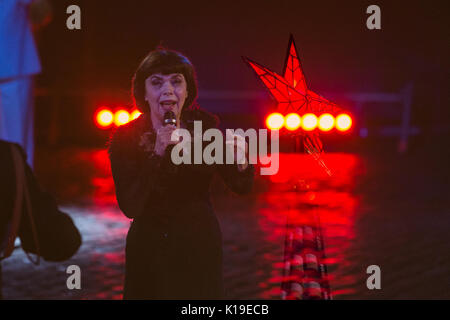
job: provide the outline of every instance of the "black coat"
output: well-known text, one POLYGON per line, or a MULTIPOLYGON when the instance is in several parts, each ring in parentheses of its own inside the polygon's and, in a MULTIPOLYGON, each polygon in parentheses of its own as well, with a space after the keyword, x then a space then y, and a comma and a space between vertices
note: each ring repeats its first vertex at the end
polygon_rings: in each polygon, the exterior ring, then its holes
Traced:
MULTIPOLYGON (((254 169, 250 164, 246 170, 239 172, 236 165, 174 165, 167 154, 163 157, 151 155, 140 143, 144 133, 148 131, 153 142, 155 138, 149 114, 144 114, 133 122, 118 128, 111 141, 110 148, 110 159, 119 207, 127 217, 134 219, 127 236, 126 253, 126 265, 124 299, 223 299, 222 266, 222 237, 218 222, 211 205, 209 187, 214 174, 219 173, 227 184, 234 192, 242 194, 251 191, 254 169)), ((182 122, 190 131, 194 120, 202 120, 203 130, 217 126, 216 118, 205 111, 191 110, 183 114, 182 122)))

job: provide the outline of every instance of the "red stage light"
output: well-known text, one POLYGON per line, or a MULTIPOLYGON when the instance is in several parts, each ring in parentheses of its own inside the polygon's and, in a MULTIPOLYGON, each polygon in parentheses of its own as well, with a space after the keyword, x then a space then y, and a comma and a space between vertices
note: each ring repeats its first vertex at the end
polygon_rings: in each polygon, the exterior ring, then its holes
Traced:
POLYGON ((288 130, 293 131, 299 128, 301 124, 301 120, 300 116, 296 113, 289 113, 285 118, 285 125, 288 130))
POLYGON ((267 117, 266 122, 267 127, 271 130, 278 130, 282 128, 284 124, 285 119, 284 118, 280 113, 272 113, 267 117))
POLYGON ((317 127, 318 121, 317 116, 311 113, 307 113, 309 114, 305 114, 302 118, 302 126, 303 130, 307 131, 311 131, 315 129, 317 127))
POLYGON ((95 118, 97 126, 102 128, 106 128, 110 126, 113 122, 114 118, 113 114, 110 110, 106 109, 101 109, 101 110, 97 112, 95 118))
POLYGON ((352 121, 351 117, 347 114, 339 114, 336 118, 336 128, 340 131, 346 131, 350 129, 352 125, 352 121))
POLYGON ((335 119, 331 114, 327 113, 324 114, 323 114, 319 117, 319 121, 318 126, 321 131, 329 131, 334 128, 335 123, 335 119))
POLYGON ((134 110, 131 114, 131 120, 133 120, 139 117, 142 113, 138 110, 134 110))
POLYGON ((120 110, 116 112, 114 118, 114 122, 116 126, 120 126, 125 124, 129 122, 130 120, 130 114, 125 110, 120 110))

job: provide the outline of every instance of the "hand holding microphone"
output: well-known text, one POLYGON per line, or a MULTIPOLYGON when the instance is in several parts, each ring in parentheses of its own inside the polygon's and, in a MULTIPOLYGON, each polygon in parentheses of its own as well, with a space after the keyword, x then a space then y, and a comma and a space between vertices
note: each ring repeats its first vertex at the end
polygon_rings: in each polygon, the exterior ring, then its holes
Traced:
POLYGON ((163 156, 165 152, 169 145, 174 145, 178 143, 178 141, 172 141, 171 138, 173 131, 177 129, 177 122, 175 114, 171 111, 167 111, 164 115, 163 126, 158 129, 156 133, 157 135, 155 144, 155 148, 154 150, 157 155, 163 156))
POLYGON ((246 141, 245 142, 245 138, 238 134, 233 134, 229 136, 227 134, 226 145, 227 147, 232 149, 234 153, 234 158, 237 164, 239 171, 241 171, 245 170, 248 166, 247 155, 248 157, 248 145, 246 141))

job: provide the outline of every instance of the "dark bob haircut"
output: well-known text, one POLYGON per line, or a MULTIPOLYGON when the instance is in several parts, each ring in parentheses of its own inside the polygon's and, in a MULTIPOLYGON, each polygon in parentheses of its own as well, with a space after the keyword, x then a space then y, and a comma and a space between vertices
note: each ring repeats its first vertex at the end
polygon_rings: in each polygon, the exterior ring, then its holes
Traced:
POLYGON ((183 74, 187 83, 187 88, 188 94, 182 109, 182 113, 189 109, 195 109, 194 104, 197 97, 197 82, 194 68, 190 61, 183 55, 181 53, 163 48, 158 48, 149 53, 140 64, 135 73, 132 80, 132 91, 135 105, 141 113, 145 113, 150 111, 149 105, 145 99, 145 81, 151 74, 160 73, 164 75, 175 73, 183 74))

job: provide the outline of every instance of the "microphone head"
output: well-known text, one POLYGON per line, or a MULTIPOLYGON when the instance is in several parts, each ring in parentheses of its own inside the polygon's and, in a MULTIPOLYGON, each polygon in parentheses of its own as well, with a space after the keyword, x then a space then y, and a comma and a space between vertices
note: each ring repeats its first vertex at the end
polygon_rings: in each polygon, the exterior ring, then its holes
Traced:
POLYGON ((164 115, 163 125, 165 126, 170 124, 177 125, 176 117, 173 111, 166 111, 164 115))

